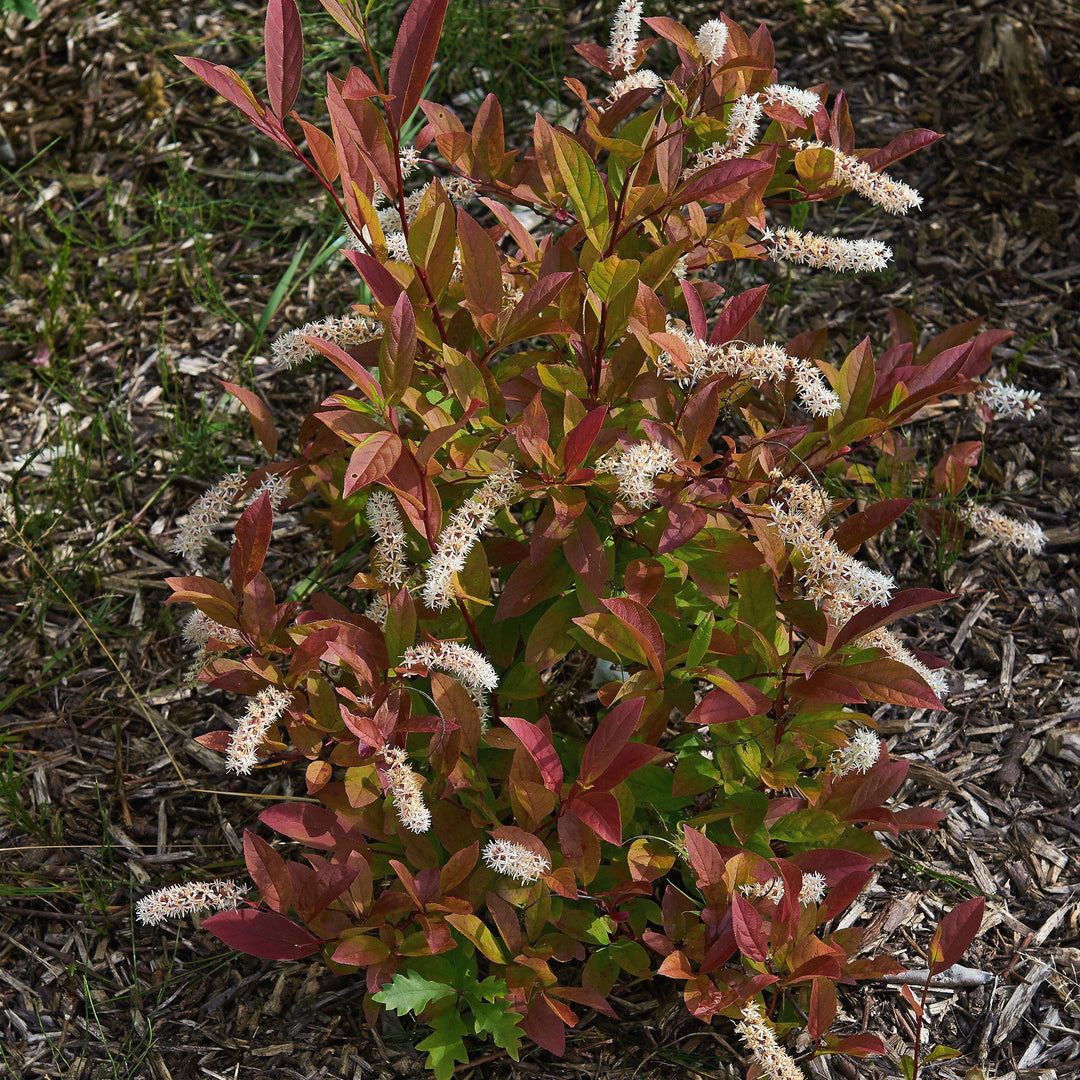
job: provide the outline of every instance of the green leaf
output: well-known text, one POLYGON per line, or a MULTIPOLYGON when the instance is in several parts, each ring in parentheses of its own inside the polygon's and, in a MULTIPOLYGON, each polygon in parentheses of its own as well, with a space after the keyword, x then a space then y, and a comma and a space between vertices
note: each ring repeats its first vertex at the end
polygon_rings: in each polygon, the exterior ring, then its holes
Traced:
POLYGON ((707 612, 702 620, 696 627, 688 649, 685 666, 690 669, 700 666, 707 651, 715 625, 715 618, 712 612, 707 612))
POLYGON ((552 146, 556 164, 568 195, 589 239, 598 252, 605 252, 610 232, 607 194, 600 176, 588 154, 573 138, 557 129, 552 129, 552 146))
POLYGON ((373 995, 373 999, 401 1015, 411 1012, 417 1014, 421 1012, 430 1004, 456 993, 455 987, 443 983, 431 981, 415 973, 398 972, 388 985, 373 995))
POLYGON ((522 1018, 520 1014, 508 1010, 509 1002, 505 999, 499 999, 492 1003, 481 1001, 469 1001, 475 1022, 476 1033, 486 1032, 490 1034, 494 1043, 505 1050, 514 1061, 519 1060, 519 1046, 524 1034, 518 1025, 522 1018))
POLYGON ((468 1063, 468 1054, 462 1038, 468 1031, 457 1009, 452 1007, 445 1009, 431 1021, 432 1033, 417 1045, 418 1049, 428 1051, 427 1065, 434 1073, 436 1080, 450 1080, 453 1075, 455 1062, 468 1063))

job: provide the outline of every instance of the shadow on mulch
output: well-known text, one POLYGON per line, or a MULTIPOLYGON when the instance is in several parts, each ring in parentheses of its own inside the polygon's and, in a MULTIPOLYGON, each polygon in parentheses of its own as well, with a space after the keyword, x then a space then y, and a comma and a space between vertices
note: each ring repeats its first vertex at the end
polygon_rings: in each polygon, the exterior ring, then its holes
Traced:
MULTIPOLYGON (((938 618, 905 628, 923 634, 920 647, 952 661, 959 680, 946 717, 882 709, 875 715, 893 750, 914 762, 903 798, 947 812, 943 831, 909 841, 850 916, 870 923, 868 941, 919 968, 919 951, 944 908, 973 893, 988 896, 988 922, 966 963, 991 977, 984 986, 933 991, 934 1037, 963 1051, 936 1075, 1069 1076, 1080 1068, 1076 971, 1080 958, 1080 825, 1075 821, 1080 777, 1080 583, 1075 566, 1080 459, 1076 366, 1080 134, 1072 132, 1080 82, 1077 12, 1057 2, 812 4, 805 23, 791 4, 761 0, 728 9, 744 26, 764 17, 776 37, 781 80, 846 87, 860 145, 877 144, 915 124, 946 132, 949 137, 896 169, 924 192, 926 210, 914 220, 875 221, 875 232, 897 251, 897 271, 874 279, 800 278, 775 322, 778 335, 828 324, 860 337, 889 305, 915 306, 935 330, 974 315, 1017 332, 999 357, 1046 406, 1032 424, 994 426, 982 474, 1049 532, 1048 555, 1019 561, 976 544, 940 575, 961 597, 938 618)), ((100 624, 102 638, 145 701, 138 710, 101 649, 58 595, 5 656, 3 742, 26 777, 0 823, 5 903, 0 910, 0 1063, 17 1078, 235 1078, 268 1074, 316 1080, 422 1076, 410 1036, 387 1017, 376 1032, 361 1024, 358 984, 311 965, 273 965, 235 956, 186 922, 172 935, 134 925, 132 900, 150 888, 197 874, 235 875, 241 867, 239 834, 270 798, 289 795, 289 777, 272 776, 259 797, 229 795, 217 757, 190 740, 225 703, 175 688, 181 658, 156 613, 165 596, 160 579, 177 571, 158 540, 188 505, 190 490, 156 490, 173 467, 162 439, 162 367, 170 367, 169 394, 202 394, 211 376, 235 378, 244 333, 189 297, 201 273, 214 277, 226 306, 254 322, 289 258, 267 235, 265 248, 212 236, 198 265, 183 238, 164 250, 146 235, 107 281, 88 258, 83 312, 38 325, 50 286, 45 257, 22 266, 6 316, 24 332, 0 343, 3 458, 12 463, 47 437, 56 402, 41 392, 33 370, 77 331, 85 360, 73 379, 121 390, 136 442, 156 465, 130 475, 130 499, 112 511, 98 575, 65 578, 73 600, 87 611, 103 589, 119 599, 100 624), (82 675, 49 683, 47 658, 71 647, 82 675), (149 284, 138 276, 152 258, 156 271, 149 284)), ((195 94, 189 85, 161 81, 129 28, 152 25, 162 41, 222 34, 223 15, 193 27, 187 14, 158 6, 52 3, 37 26, 8 22, 0 62, 0 150, 41 200, 0 188, 0 235, 47 233, 46 213, 89 215, 106 184, 151 188, 177 156, 208 198, 230 198, 252 168, 247 131, 195 94)), ((614 1003, 627 1024, 588 1018, 562 1061, 532 1050, 520 1064, 481 1055, 462 1075, 632 1077, 742 1075, 741 1047, 726 1025, 703 1026, 685 1015, 673 982, 635 985, 614 1003)), ((873 985, 845 995, 843 1023, 887 1035, 894 1053, 914 1037, 897 986, 873 985)), ((28 555, 12 549, 3 560, 0 610, 15 623, 33 572, 28 555)), ((923 581, 936 573, 932 552, 901 544, 879 554, 900 580, 923 581)), ((898 1075, 895 1056, 864 1064, 809 1062, 814 1077, 898 1075)), ((278 320, 299 322, 318 304, 348 304, 347 287, 294 297, 278 320)), ((281 416, 304 409, 297 396, 270 384, 256 360, 255 377, 281 416)), ((102 534, 74 519, 49 535, 51 544, 84 545, 102 534)), ((281 171, 277 184, 300 184, 263 147, 257 169, 281 171)), ((111 476, 125 463, 114 455, 97 462, 98 476, 111 476)), ((20 787, 10 768, 0 787, 20 787)), ((297 238, 311 224, 298 213, 297 238)))

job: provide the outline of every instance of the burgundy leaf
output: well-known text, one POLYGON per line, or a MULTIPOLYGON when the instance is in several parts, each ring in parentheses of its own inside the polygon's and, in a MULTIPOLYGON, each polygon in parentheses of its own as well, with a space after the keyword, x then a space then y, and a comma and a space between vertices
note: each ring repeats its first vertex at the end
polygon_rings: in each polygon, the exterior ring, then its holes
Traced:
POLYGON ((319 950, 319 940, 304 928, 280 914, 246 908, 214 914, 202 923, 202 928, 208 930, 230 947, 246 954, 265 959, 283 961, 298 960, 319 950))
POLYGON ((413 0, 405 15, 398 31, 390 63, 389 90, 394 97, 388 104, 389 111, 399 128, 408 120, 421 98, 430 73, 442 31, 448 0, 413 0))
POLYGON ((269 0, 265 22, 265 51, 268 94, 272 108, 279 118, 284 119, 294 103, 301 84, 304 50, 300 18, 294 0, 269 0))

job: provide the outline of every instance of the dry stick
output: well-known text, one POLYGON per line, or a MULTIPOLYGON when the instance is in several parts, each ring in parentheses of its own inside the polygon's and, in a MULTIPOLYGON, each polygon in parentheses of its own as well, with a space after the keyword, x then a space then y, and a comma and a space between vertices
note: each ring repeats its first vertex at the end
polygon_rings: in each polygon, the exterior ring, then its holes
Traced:
POLYGON ((14 522, 8 520, 7 524, 17 538, 19 546, 38 565, 85 626, 101 649, 120 677, 132 696, 132 702, 138 712, 152 727, 185 789, 190 789, 190 785, 173 754, 163 738, 148 708, 143 701, 141 696, 104 642, 83 613, 80 607, 69 595, 50 570, 27 542, 22 532, 14 522))

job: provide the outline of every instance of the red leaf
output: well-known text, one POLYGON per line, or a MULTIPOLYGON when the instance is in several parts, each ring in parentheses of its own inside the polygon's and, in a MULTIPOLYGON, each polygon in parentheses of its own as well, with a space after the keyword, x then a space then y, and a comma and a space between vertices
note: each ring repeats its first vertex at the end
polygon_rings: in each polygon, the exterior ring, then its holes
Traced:
MULTIPOLYGON (((330 360, 360 388, 372 403, 381 408, 384 404, 382 393, 378 383, 367 370, 337 344, 309 335, 302 335, 305 340, 330 360)), ((360 255, 361 253, 349 251, 348 255, 360 255)))
POLYGON ((769 288, 766 284, 733 296, 726 301, 709 340, 711 344, 723 344, 737 337, 750 321, 762 303, 769 288))
POLYGON ((732 898, 732 921, 736 942, 740 951, 751 960, 764 961, 768 956, 766 936, 761 916, 749 901, 736 892, 732 898))
POLYGON ((897 136, 884 147, 861 159, 872 171, 878 171, 910 154, 927 147, 944 136, 929 129, 912 129, 897 136))
POLYGON ((758 690, 746 683, 735 683, 734 687, 746 696, 741 700, 725 689, 717 688, 709 692, 697 707, 687 717, 685 723, 698 725, 708 725, 726 723, 756 715, 766 715, 772 707, 772 701, 758 690))
POLYGON ((513 310, 506 328, 503 333, 504 339, 510 337, 528 324, 540 313, 552 303, 570 279, 575 276, 572 272, 564 271, 545 275, 531 286, 513 310))
POLYGON ((703 341, 707 339, 708 331, 705 311, 700 297, 696 289, 691 282, 684 278, 680 282, 682 292, 687 305, 691 327, 697 338, 703 341))
POLYGON ((570 474, 579 467, 586 458, 597 436, 602 429, 608 410, 608 406, 600 406, 589 413, 565 436, 561 448, 565 474, 570 474))
POLYGON ((294 0, 269 0, 265 22, 265 46, 267 90, 272 108, 279 118, 283 119, 293 105, 301 85, 304 50, 300 18, 294 0))
POLYGON ((546 998, 541 994, 537 994, 529 1004, 527 1012, 519 1025, 526 1035, 540 1046, 560 1058, 565 1051, 565 1025, 548 1003, 546 998))
POLYGON ((589 790, 574 798, 570 804, 570 810, 601 839, 619 846, 622 842, 621 823, 621 814, 618 801, 609 791, 589 790))
POLYGON ((281 803, 264 810, 259 816, 259 821, 283 835, 321 849, 332 849, 349 841, 350 837, 345 831, 336 815, 327 809, 307 803, 281 803))
POLYGON ((377 432, 370 435, 353 450, 345 473, 343 494, 346 498, 391 472, 401 455, 402 442, 399 436, 391 432, 377 432))
POLYGON ((268 119, 265 109, 241 77, 233 70, 223 65, 216 65, 198 58, 183 56, 175 56, 178 60, 209 87, 232 104, 251 121, 257 129, 277 140, 280 126, 268 119))
POLYGON ((749 159, 737 159, 719 163, 692 179, 675 194, 673 201, 680 206, 695 201, 706 203, 732 203, 745 192, 745 180, 772 168, 768 163, 749 159))
POLYGON ((292 890, 291 881, 284 860, 266 841, 245 829, 243 839, 245 859, 249 875, 258 887, 263 900, 274 910, 282 914, 286 913, 292 904, 292 890))
POLYGON ((417 345, 417 333, 414 309, 407 293, 403 291, 398 297, 384 334, 384 349, 380 353, 380 376, 383 393, 396 402, 410 385, 417 345))
POLYGON ((234 530, 234 540, 230 560, 230 569, 234 593, 242 594, 244 588, 260 571, 268 549, 273 527, 273 512, 268 492, 264 492, 243 512, 234 530))
POLYGON ((595 790, 611 790, 630 776, 638 769, 650 763, 662 752, 658 747, 642 743, 629 742, 622 748, 613 764, 591 783, 595 790))
POLYGON ((563 779, 563 768, 557 752, 547 735, 536 724, 523 719, 511 717, 502 717, 502 722, 517 736, 540 770, 546 787, 556 795, 560 795, 563 779))
POLYGON ((583 755, 578 783, 585 785, 591 784, 611 766, 622 751, 638 726, 645 699, 638 697, 621 702, 611 709, 598 726, 587 744, 583 755))
POLYGON ((502 265, 498 249, 485 229, 463 209, 459 208, 457 216, 459 246, 461 251, 461 264, 466 298, 476 314, 499 314, 503 308, 502 265))
POLYGON ((841 549, 852 554, 864 541, 880 533, 884 528, 903 514, 912 505, 913 499, 892 499, 877 503, 847 518, 834 530, 832 538, 841 549))
POLYGON ((367 934, 359 934, 346 937, 334 952, 331 958, 336 963, 366 967, 380 962, 389 956, 389 948, 379 939, 367 934))
POLYGON ((362 251, 344 250, 345 255, 358 271, 377 301, 387 307, 395 304, 403 288, 384 266, 371 256, 362 251))
POLYGON ((941 972, 959 961, 972 943, 981 926, 985 905, 984 897, 976 897, 957 906, 943 917, 933 937, 928 954, 931 975, 941 972))
POLYGON ((310 955, 319 949, 319 940, 302 927, 280 914, 247 908, 215 914, 202 922, 202 928, 208 930, 231 948, 256 957, 273 960, 296 960, 310 955))
MULTIPOLYGON (((920 588, 907 590, 897 594, 884 607, 867 607, 851 618, 840 630, 832 646, 833 651, 840 649, 849 643, 876 629, 887 625, 902 617, 955 598, 959 595, 920 588)), ((846 677, 849 672, 845 669, 841 673, 846 677)))
POLYGON ((835 1045, 830 1048, 834 1051, 857 1057, 863 1057, 869 1054, 885 1054, 885 1047, 882 1041, 878 1036, 867 1033, 863 1033, 842 1038, 837 1041, 835 1045))
POLYGON ((219 380, 223 388, 229 393, 241 401, 249 413, 255 433, 271 459, 275 456, 278 443, 278 438, 269 408, 262 398, 254 392, 227 381, 219 380))
POLYGON ((448 0, 414 0, 405 15, 398 32, 390 64, 389 79, 389 92, 395 96, 388 104, 389 111, 399 128, 407 122, 420 100, 429 76, 441 34, 448 0))
POLYGON ((945 707, 919 675, 899 661, 884 658, 859 664, 845 665, 836 671, 842 678, 847 680, 868 700, 909 707, 945 711, 945 707))
POLYGON ((697 885, 704 887, 720 884, 725 870, 725 863, 716 845, 702 833, 686 825, 683 830, 688 860, 698 876, 697 885))
POLYGON ((635 640, 639 642, 651 669, 660 683, 664 681, 664 667, 666 654, 663 636, 655 619, 644 605, 626 597, 614 597, 601 600, 605 607, 628 628, 635 640))
POLYGON ((333 140, 320 129, 300 118, 299 122, 306 136, 308 147, 315 159, 316 164, 322 176, 331 185, 339 177, 340 169, 336 146, 333 140))

